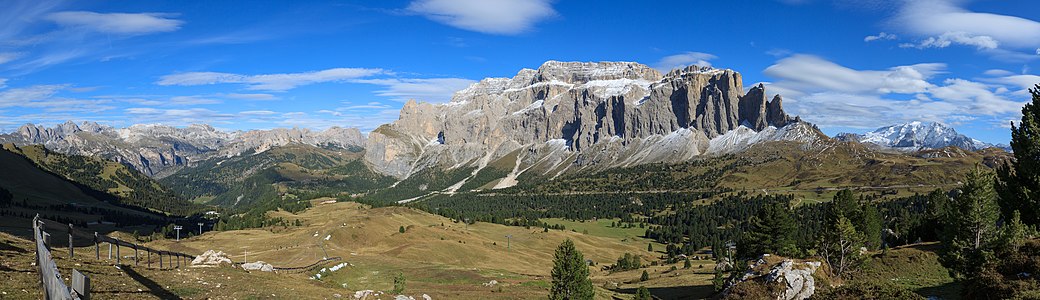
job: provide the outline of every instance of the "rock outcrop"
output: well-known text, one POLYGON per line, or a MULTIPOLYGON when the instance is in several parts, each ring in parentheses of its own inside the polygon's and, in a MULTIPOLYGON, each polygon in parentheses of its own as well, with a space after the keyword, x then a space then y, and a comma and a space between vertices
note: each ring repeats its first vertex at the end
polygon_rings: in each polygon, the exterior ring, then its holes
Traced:
POLYGON ((272 265, 262 261, 256 261, 258 262, 246 263, 242 264, 241 266, 244 270, 248 271, 252 271, 273 272, 274 268, 272 265))
POLYGON ((233 263, 227 254, 221 251, 208 250, 201 255, 195 258, 191 263, 192 267, 204 267, 225 266, 229 266, 233 264, 233 263))
POLYGON ((707 151, 711 140, 743 126, 755 131, 784 127, 799 122, 784 113, 779 96, 768 102, 764 85, 752 87, 745 95, 741 75, 734 71, 693 66, 674 70, 664 75, 643 64, 624 62, 583 63, 548 61, 536 70, 524 69, 511 78, 487 78, 455 94, 449 103, 435 104, 410 101, 403 107, 399 120, 372 131, 366 144, 366 160, 380 172, 401 178, 430 167, 453 168, 467 166, 482 168, 491 162, 506 156, 517 156, 519 170, 536 169, 546 174, 573 164, 580 168, 621 166, 652 162, 688 160, 707 151))
POLYGON ((779 300, 802 300, 810 298, 815 292, 815 280, 813 275, 822 264, 819 262, 810 262, 796 263, 791 260, 784 260, 779 264, 775 265, 766 276, 765 280, 769 282, 782 283, 785 287, 782 294, 777 296, 779 300))

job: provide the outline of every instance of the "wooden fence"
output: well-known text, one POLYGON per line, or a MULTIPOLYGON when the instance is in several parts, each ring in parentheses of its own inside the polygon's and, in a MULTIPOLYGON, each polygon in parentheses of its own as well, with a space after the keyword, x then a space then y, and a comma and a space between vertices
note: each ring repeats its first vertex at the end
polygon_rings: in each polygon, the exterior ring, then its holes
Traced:
POLYGON ((74 282, 79 283, 76 290, 70 289, 63 280, 61 275, 58 270, 47 244, 49 240, 49 236, 43 229, 44 225, 38 214, 33 220, 33 236, 36 246, 36 263, 43 293, 46 299, 59 299, 63 300, 70 299, 89 299, 89 279, 74 269, 74 282))

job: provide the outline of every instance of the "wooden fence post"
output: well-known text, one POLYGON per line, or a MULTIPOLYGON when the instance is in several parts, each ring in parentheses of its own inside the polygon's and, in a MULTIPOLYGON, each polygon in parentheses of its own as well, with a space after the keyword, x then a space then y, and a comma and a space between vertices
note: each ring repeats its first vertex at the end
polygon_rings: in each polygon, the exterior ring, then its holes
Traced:
POLYGON ((158 251, 157 253, 159 258, 159 268, 162 269, 163 269, 163 262, 162 255, 162 251, 158 251))
POLYGON ((146 251, 148 254, 147 267, 150 268, 151 268, 151 251, 146 251))
POLYGON ((90 279, 79 271, 74 269, 72 277, 72 291, 82 300, 90 300, 90 279))
POLYGON ((108 259, 111 260, 112 258, 112 244, 109 240, 108 245, 108 259))
POLYGON ((94 232, 94 239, 95 247, 96 259, 99 260, 100 260, 100 255, 99 244, 98 233, 96 232, 94 232))
POLYGON ((68 240, 69 246, 68 244, 69 250, 69 257, 71 260, 74 256, 73 237, 73 226, 70 222, 70 224, 68 224, 68 240))
POLYGON ((120 265, 121 263, 120 246, 117 239, 116 248, 116 265, 120 265))
POLYGON ((134 244, 134 251, 135 253, 134 258, 135 266, 139 266, 138 252, 138 248, 136 244, 134 244))

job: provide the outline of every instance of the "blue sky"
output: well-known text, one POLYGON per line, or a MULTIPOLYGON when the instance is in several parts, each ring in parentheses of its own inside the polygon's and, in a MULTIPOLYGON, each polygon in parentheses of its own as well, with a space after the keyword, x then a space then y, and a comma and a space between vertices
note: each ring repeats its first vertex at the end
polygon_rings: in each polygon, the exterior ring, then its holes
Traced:
POLYGON ((1040 16, 1033 1, 885 1, 875 0, 697 1, 435 0, 391 1, 73 1, 11 0, 0 2, 0 131, 10 131, 27 122, 51 125, 65 120, 94 121, 119 127, 137 123, 191 124, 204 123, 228 129, 359 127, 365 131, 395 119, 404 101, 411 98, 432 102, 447 102, 452 92, 484 77, 511 77, 522 68, 536 68, 545 61, 637 61, 663 70, 695 63, 742 72, 746 87, 763 81, 769 93, 782 93, 788 111, 820 126, 826 133, 857 132, 905 121, 941 121, 955 126, 959 131, 988 142, 1006 143, 1008 123, 1019 118, 1020 108, 1028 98, 1027 88, 1040 81, 1040 16))

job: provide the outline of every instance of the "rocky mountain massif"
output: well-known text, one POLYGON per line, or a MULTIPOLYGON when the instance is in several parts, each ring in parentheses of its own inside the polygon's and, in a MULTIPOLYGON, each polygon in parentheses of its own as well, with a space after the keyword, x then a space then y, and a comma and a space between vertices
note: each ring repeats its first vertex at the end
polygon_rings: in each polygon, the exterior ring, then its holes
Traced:
MULTIPOLYGON (((691 66, 663 74, 645 65, 627 62, 608 62, 592 63, 548 61, 536 70, 524 69, 512 78, 488 78, 456 93, 448 104, 434 104, 411 101, 404 106, 399 120, 379 127, 370 134, 366 144, 366 159, 377 171, 402 179, 431 168, 473 168, 473 176, 492 162, 506 160, 513 169, 506 178, 513 180, 522 173, 536 173, 540 176, 553 176, 580 169, 630 166, 644 163, 685 161, 698 155, 739 151, 755 142, 785 140, 810 144, 825 138, 815 127, 785 113, 779 94, 769 99, 763 85, 753 86, 745 94, 741 75, 735 71, 691 66)), ((510 186, 507 179, 499 187, 510 186)))
POLYGON ((864 143, 882 148, 909 152, 922 150, 937 149, 948 147, 956 147, 970 151, 975 151, 993 147, 1008 148, 983 142, 959 133, 953 128, 941 123, 933 122, 908 122, 908 123, 886 126, 864 134, 843 133, 835 136, 838 140, 864 143))
POLYGON ((218 156, 229 157, 251 152, 263 152, 274 147, 297 143, 323 147, 356 148, 364 145, 364 137, 358 129, 333 127, 323 131, 313 131, 306 129, 286 129, 256 130, 244 132, 229 132, 218 130, 208 125, 193 125, 183 128, 160 125, 134 125, 127 128, 116 128, 91 122, 75 123, 70 121, 51 128, 30 124, 24 125, 14 132, 0 135, 0 143, 12 143, 16 145, 43 145, 51 150, 63 153, 103 157, 117 162, 130 165, 149 176, 162 177, 199 161, 218 156))

